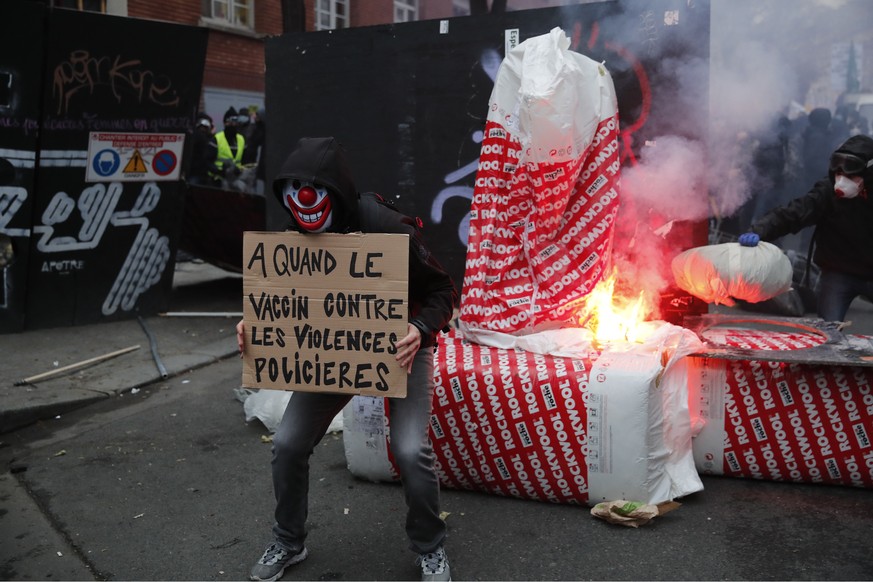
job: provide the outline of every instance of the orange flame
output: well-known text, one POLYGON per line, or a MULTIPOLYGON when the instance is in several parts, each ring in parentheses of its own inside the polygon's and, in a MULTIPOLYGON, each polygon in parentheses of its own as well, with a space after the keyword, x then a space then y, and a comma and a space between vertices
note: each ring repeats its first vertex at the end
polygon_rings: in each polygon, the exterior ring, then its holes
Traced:
POLYGON ((647 317, 653 313, 653 303, 648 299, 644 290, 640 291, 636 298, 627 298, 616 295, 615 290, 617 276, 614 270, 610 276, 600 281, 588 295, 578 315, 581 326, 591 330, 597 343, 601 344, 609 342, 643 342, 651 332, 651 327, 644 325, 647 317))

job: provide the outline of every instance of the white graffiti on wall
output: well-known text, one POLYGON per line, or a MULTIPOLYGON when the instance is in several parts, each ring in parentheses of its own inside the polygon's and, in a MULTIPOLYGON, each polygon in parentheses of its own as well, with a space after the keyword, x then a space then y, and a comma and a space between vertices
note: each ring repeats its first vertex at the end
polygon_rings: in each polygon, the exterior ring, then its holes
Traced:
POLYGON ((42 215, 42 224, 33 226, 34 234, 40 237, 36 244, 38 251, 46 253, 78 251, 92 249, 98 246, 122 193, 122 185, 118 183, 111 183, 108 188, 103 184, 95 184, 84 189, 78 203, 65 192, 57 192, 47 206, 42 215), (78 206, 82 224, 77 237, 55 235, 55 225, 64 224, 71 216, 78 206))
MULTIPOLYGON (((29 236, 29 229, 10 228, 9 224, 28 196, 25 188, 6 186, 0 188, 0 233, 8 237, 24 237, 29 236)), ((10 288, 6 273, 10 256, 1 261, 4 265, 0 272, 0 307, 8 308, 10 288)), ((0 248, 0 253, 12 252, 11 249, 0 248)))
POLYGON ((10 228, 9 224, 17 212, 27 199, 27 192, 24 188, 18 187, 5 186, 0 188, 0 233, 4 234, 11 237, 29 236, 29 229, 17 228, 10 228))
MULTIPOLYGON (((11 228, 10 224, 13 218, 27 199, 27 189, 15 186, 4 185, 0 187, 0 235, 7 237, 27 237, 31 234, 29 228, 11 228)), ((3 266, 0 270, 0 308, 8 308, 11 289, 11 282, 7 277, 7 271, 14 257, 14 252, 8 238, 4 241, 0 238, 0 262, 3 266)), ((35 152, 30 150, 0 148, 0 162, 15 168, 32 169, 35 163, 35 152)), ((13 118, 5 117, 2 121, 8 121, 13 118)))
POLYGON ((160 235, 157 229, 148 227, 147 214, 157 206, 161 192, 155 183, 151 182, 144 185, 133 209, 128 212, 120 212, 113 216, 112 224, 116 226, 139 226, 140 230, 111 289, 102 307, 102 312, 106 315, 113 313, 120 307, 125 312, 133 309, 140 294, 159 282, 171 256, 168 237, 160 235))
POLYGON ((132 310, 140 296, 159 281, 170 259, 169 240, 156 229, 149 227, 148 214, 155 209, 162 193, 155 182, 144 183, 132 210, 116 210, 123 190, 122 183, 114 182, 107 185, 98 183, 87 187, 83 190, 77 202, 65 192, 56 193, 42 214, 42 224, 33 227, 37 251, 47 254, 94 249, 100 245, 109 225, 121 227, 135 227, 139 230, 109 293, 102 304, 102 314, 111 315, 120 308, 124 311, 132 310), (55 234, 56 226, 65 223, 77 209, 82 224, 76 236, 63 236, 55 234))
POLYGON ((33 168, 35 161, 35 152, 28 150, 21 150, 0 148, 0 157, 10 164, 14 167, 27 168, 33 168))

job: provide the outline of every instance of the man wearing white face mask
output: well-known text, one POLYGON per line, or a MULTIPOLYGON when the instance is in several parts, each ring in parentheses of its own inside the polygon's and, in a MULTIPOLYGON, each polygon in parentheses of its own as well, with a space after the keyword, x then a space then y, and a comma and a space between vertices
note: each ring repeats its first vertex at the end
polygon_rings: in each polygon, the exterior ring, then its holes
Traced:
POLYGON ((818 289, 817 314, 826 321, 843 321, 851 303, 859 295, 873 299, 873 199, 873 138, 863 135, 856 135, 847 140, 831 155, 828 176, 817 182, 807 194, 771 211, 752 224, 749 231, 738 238, 742 246, 756 246, 760 240, 771 241, 790 233, 795 233, 808 226, 815 226, 812 243, 815 247, 812 260, 822 269, 818 289))

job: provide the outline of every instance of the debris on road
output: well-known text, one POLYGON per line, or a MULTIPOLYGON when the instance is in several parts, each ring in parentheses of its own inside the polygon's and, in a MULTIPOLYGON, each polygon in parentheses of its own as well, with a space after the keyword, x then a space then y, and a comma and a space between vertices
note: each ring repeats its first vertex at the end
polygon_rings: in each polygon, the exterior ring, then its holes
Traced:
POLYGON ((634 501, 620 500, 597 503, 591 510, 592 515, 614 524, 622 525, 636 528, 649 522, 656 517, 661 516, 679 507, 680 503, 673 501, 668 501, 653 505, 634 501))
POLYGON ((134 350, 139 349, 140 345, 135 345, 95 357, 46 372, 25 378, 14 383, 15 386, 32 383, 69 371, 83 367, 92 364, 104 361, 111 358, 125 354, 134 350))

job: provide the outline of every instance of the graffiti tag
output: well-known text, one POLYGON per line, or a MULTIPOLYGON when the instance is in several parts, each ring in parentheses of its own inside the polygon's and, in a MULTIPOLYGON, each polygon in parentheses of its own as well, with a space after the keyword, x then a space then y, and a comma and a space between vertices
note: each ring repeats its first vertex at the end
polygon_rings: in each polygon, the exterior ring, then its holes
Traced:
POLYGON ((66 61, 59 64, 54 69, 52 79, 52 95, 57 103, 56 113, 61 116, 69 110, 71 100, 78 95, 92 95, 99 86, 108 88, 118 103, 122 102, 126 95, 130 95, 138 103, 148 102, 160 106, 173 107, 179 104, 180 98, 168 77, 143 67, 140 59, 124 59, 120 54, 113 57, 105 56, 92 56, 88 50, 73 50, 66 61))

